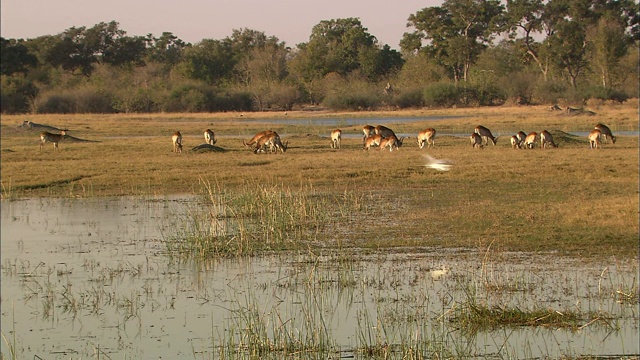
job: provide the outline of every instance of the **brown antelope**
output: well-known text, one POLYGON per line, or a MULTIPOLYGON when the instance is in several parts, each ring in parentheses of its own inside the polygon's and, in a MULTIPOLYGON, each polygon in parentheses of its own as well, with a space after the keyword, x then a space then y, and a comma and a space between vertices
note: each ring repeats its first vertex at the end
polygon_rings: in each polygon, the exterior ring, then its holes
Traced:
POLYGON ((365 150, 369 150, 369 148, 375 146, 379 146, 383 138, 382 135, 378 134, 374 134, 366 138, 365 142, 364 147, 365 150))
POLYGON ((210 145, 214 145, 217 141, 215 138, 215 134, 212 130, 208 129, 204 131, 204 134, 205 142, 210 145))
POLYGON ((594 129, 589 133, 588 137, 590 144, 590 148, 592 149, 596 149, 600 148, 602 132, 598 129, 594 129))
POLYGON ((470 140, 472 147, 480 149, 481 149, 485 146, 482 143, 482 138, 479 134, 475 133, 472 133, 470 136, 470 140))
POLYGON ((399 147, 401 147, 403 142, 404 138, 402 137, 398 139, 395 135, 391 135, 393 136, 386 137, 381 139, 379 145, 380 149, 384 149, 388 147, 389 151, 393 151, 393 149, 399 150, 399 147))
POLYGON ((49 142, 53 143, 54 147, 54 151, 59 151, 58 143, 66 136, 66 129, 63 130, 62 129, 60 134, 56 134, 50 133, 46 131, 41 133, 40 136, 41 142, 40 147, 40 151, 42 151, 42 147, 47 143, 45 142, 49 142))
POLYGON ((518 146, 519 148, 523 148, 525 143, 526 138, 527 134, 522 131, 519 131, 516 135, 517 138, 519 143, 518 146))
POLYGON ((535 146, 538 135, 536 132, 530 132, 525 139, 525 147, 531 149, 533 149, 535 146))
POLYGON ((370 125, 365 125, 362 130, 364 135, 363 140, 363 144, 365 144, 367 138, 370 136, 375 134, 375 127, 374 127, 370 125))
POLYGON ((557 146, 553 140, 552 136, 547 130, 543 130, 540 134, 541 148, 544 149, 549 145, 555 148, 557 148, 557 146))
POLYGON ((605 143, 606 144, 608 139, 611 138, 612 143, 615 144, 616 142, 616 138, 612 133, 610 129, 610 128, 603 124, 599 123, 595 126, 595 129, 599 130, 601 132, 601 136, 603 139, 603 143, 605 143))
POLYGON ((488 144, 490 139, 492 141, 493 145, 496 145, 498 138, 493 136, 490 130, 482 125, 478 125, 475 129, 474 132, 479 135, 480 135, 484 142, 485 139, 486 141, 487 146, 488 144))
POLYGON ((341 136, 342 132, 340 129, 336 129, 331 132, 331 147, 334 149, 340 149, 341 147, 341 136))
POLYGON ((426 142, 427 148, 431 146, 435 147, 435 141, 434 141, 436 133, 436 130, 432 128, 428 128, 419 132, 417 141, 420 149, 424 147, 426 142))
POLYGON ((517 136, 516 135, 512 135, 514 136, 511 136, 510 141, 513 149, 521 148, 520 147, 520 143, 517 136))
POLYGON ((271 153, 276 153, 279 149, 282 153, 286 152, 288 146, 288 142, 282 143, 279 136, 276 132, 272 132, 258 139, 254 153, 262 152, 266 152, 267 147, 271 153))
POLYGON ((173 152, 180 153, 182 152, 182 148, 183 146, 181 133, 178 131, 172 135, 173 148, 173 152))
POLYGON ((374 128, 375 133, 380 135, 384 138, 394 136, 396 136, 394 132, 394 131, 389 128, 382 125, 379 125, 374 128))
POLYGON ((243 144, 245 147, 249 147, 253 150, 253 145, 256 145, 259 139, 270 134, 275 133, 271 130, 265 130, 253 136, 249 141, 250 142, 245 142, 243 139, 243 144))

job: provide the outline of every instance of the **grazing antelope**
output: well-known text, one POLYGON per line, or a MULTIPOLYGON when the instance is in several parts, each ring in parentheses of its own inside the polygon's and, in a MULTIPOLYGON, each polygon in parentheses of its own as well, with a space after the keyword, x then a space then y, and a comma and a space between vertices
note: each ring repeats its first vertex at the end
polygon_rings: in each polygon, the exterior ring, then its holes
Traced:
POLYGON ((480 149, 481 149, 485 146, 482 143, 482 139, 480 135, 476 133, 472 133, 470 136, 470 140, 472 147, 480 149))
POLYGON ((259 138, 256 143, 256 148, 253 153, 266 152, 267 147, 271 153, 276 153, 279 149, 282 153, 286 152, 288 146, 288 142, 282 143, 279 136, 276 132, 272 132, 268 134, 259 138))
POLYGON ((391 152, 394 149, 399 150, 399 147, 401 147, 403 142, 404 138, 402 137, 398 139, 395 135, 391 135, 393 136, 386 137, 381 139, 379 145, 380 149, 385 149, 387 146, 391 152))
POLYGON ((56 134, 50 133, 46 131, 41 133, 40 136, 41 142, 40 147, 40 151, 42 151, 42 147, 47 143, 45 142, 49 142, 53 143, 54 147, 54 151, 59 151, 58 143, 59 143, 61 139, 63 139, 66 134, 66 129, 62 130, 60 134, 56 134))
POLYGON ((427 148, 431 146, 435 147, 435 141, 434 141, 436 133, 436 130, 432 128, 428 128, 419 132, 417 141, 420 149, 424 147, 426 142, 427 148))
POLYGON ((214 145, 217 141, 215 138, 215 135, 213 131, 209 129, 206 129, 204 133, 205 142, 210 145, 214 145))
POLYGON ((542 149, 546 149, 547 145, 551 145, 552 147, 557 148, 557 146, 553 140, 552 136, 547 130, 543 130, 540 134, 541 146, 542 149))
POLYGON ((380 135, 384 138, 394 136, 396 136, 394 132, 394 131, 389 128, 382 125, 379 125, 374 128, 375 133, 380 135))
POLYGON ((603 124, 599 123, 595 126, 595 129, 599 130, 601 132, 601 136, 604 140, 603 143, 607 143, 608 138, 611 138, 612 143, 615 144, 616 142, 616 138, 612 133, 610 129, 610 128, 603 124))
POLYGON ((334 149, 340 149, 341 147, 341 136, 342 132, 340 129, 336 129, 331 132, 331 147, 334 149))
POLYGON ((600 148, 602 132, 598 129, 594 129, 589 133, 588 137, 590 144, 590 148, 592 149, 596 149, 600 148))
POLYGON ((365 144, 367 138, 370 136, 375 134, 375 127, 374 127, 370 125, 365 125, 362 130, 364 135, 363 140, 363 144, 365 144))
POLYGON ((532 149, 535 147, 536 139, 538 138, 538 134, 535 132, 530 132, 525 139, 525 147, 531 149, 532 149))
POLYGON ((519 141, 517 136, 516 135, 512 135, 514 136, 511 136, 510 140, 512 147, 512 149, 515 149, 520 148, 520 141, 519 141))
POLYGON ((525 142, 527 134, 522 131, 519 131, 516 135, 517 138, 519 143, 518 147, 523 149, 525 142))
POLYGON ((484 142, 485 139, 486 141, 487 146, 489 142, 489 138, 492 141, 493 145, 496 145, 498 138, 493 136, 490 130, 482 125, 478 125, 475 129, 474 132, 479 135, 480 135, 484 142))
POLYGON ((173 152, 180 153, 182 152, 182 148, 183 146, 181 133, 178 131, 172 135, 173 148, 173 152))
POLYGON ((265 130, 253 136, 249 141, 250 142, 245 142, 243 138, 243 144, 245 147, 249 147, 253 150, 253 145, 256 145, 259 139, 270 134, 275 133, 271 130, 265 130))
POLYGON ((379 134, 375 134, 366 138, 364 146, 364 150, 369 150, 369 148, 375 146, 379 146, 383 137, 379 134))

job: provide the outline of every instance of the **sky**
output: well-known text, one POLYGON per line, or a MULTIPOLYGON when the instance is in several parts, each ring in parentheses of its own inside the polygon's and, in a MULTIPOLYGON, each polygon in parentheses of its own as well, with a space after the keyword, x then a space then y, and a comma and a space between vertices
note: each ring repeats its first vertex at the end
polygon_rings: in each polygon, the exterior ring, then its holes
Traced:
POLYGON ((71 27, 91 27, 101 22, 117 21, 120 29, 126 31, 128 36, 144 36, 150 33, 157 38, 164 32, 171 32, 181 40, 194 44, 204 39, 223 39, 231 35, 233 29, 246 28, 263 32, 268 36, 274 36, 292 47, 299 43, 308 41, 312 28, 322 20, 356 17, 381 44, 388 44, 391 48, 399 50, 399 43, 404 32, 411 30, 406 27, 408 17, 425 7, 440 6, 443 0, 328 0, 318 1, 296 0, 94 0, 1 0, 0 5, 0 35, 5 38, 25 39, 58 34, 71 27))

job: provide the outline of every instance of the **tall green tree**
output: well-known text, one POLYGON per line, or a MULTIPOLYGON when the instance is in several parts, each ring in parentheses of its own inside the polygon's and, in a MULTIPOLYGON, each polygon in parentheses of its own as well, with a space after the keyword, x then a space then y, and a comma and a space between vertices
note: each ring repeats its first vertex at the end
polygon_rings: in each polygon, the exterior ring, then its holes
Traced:
POLYGON ((602 17, 598 22, 587 31, 587 37, 591 45, 591 58, 593 66, 598 69, 600 76, 603 88, 607 88, 611 86, 612 80, 612 76, 615 72, 621 59, 626 55, 629 48, 630 42, 625 34, 624 25, 614 18, 608 17, 602 17))
POLYGON ((30 53, 27 47, 25 46, 23 41, 17 41, 13 39, 10 40, 0 37, 0 52, 1 56, 0 69, 0 74, 5 75, 12 75, 15 73, 26 73, 31 68, 37 66, 38 62, 36 56, 30 53))
POLYGON ((470 68, 480 54, 502 27, 504 20, 502 16, 504 8, 498 0, 446 0, 442 6, 425 8, 412 15, 408 18, 408 26, 416 29, 411 33, 405 33, 401 42, 402 50, 409 53, 419 50, 427 52, 450 70, 455 81, 467 80, 470 68))
POLYGON ((190 79, 201 80, 212 85, 217 85, 229 82, 233 78, 235 67, 237 63, 237 57, 233 50, 231 42, 227 39, 223 40, 206 39, 184 50, 181 62, 177 67, 182 74, 190 79))

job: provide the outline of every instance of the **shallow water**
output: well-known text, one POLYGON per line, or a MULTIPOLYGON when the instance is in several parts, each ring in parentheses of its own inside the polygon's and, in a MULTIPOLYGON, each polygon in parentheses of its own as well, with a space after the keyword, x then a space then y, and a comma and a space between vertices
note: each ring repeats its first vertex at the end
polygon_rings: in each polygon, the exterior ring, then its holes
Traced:
POLYGON ((439 250, 419 247, 408 253, 382 253, 342 257, 338 254, 284 254, 242 259, 221 259, 199 264, 172 261, 167 255, 164 239, 177 233, 181 215, 199 208, 193 197, 152 198, 37 199, 1 201, 2 315, 2 355, 8 357, 14 345, 19 358, 87 358, 102 354, 114 359, 190 358, 211 358, 225 346, 243 350, 242 343, 288 336, 307 344, 327 344, 344 356, 361 356, 353 350, 377 344, 399 345, 417 343, 429 353, 458 357, 518 358, 557 357, 564 355, 638 355, 638 303, 625 301, 621 293, 637 287, 638 263, 605 259, 589 262, 515 253, 480 253, 465 249, 439 250), (600 312, 603 318, 573 330, 545 327, 502 327, 491 331, 463 332, 451 316, 471 300, 487 305, 525 309, 542 308, 558 311, 600 312))

